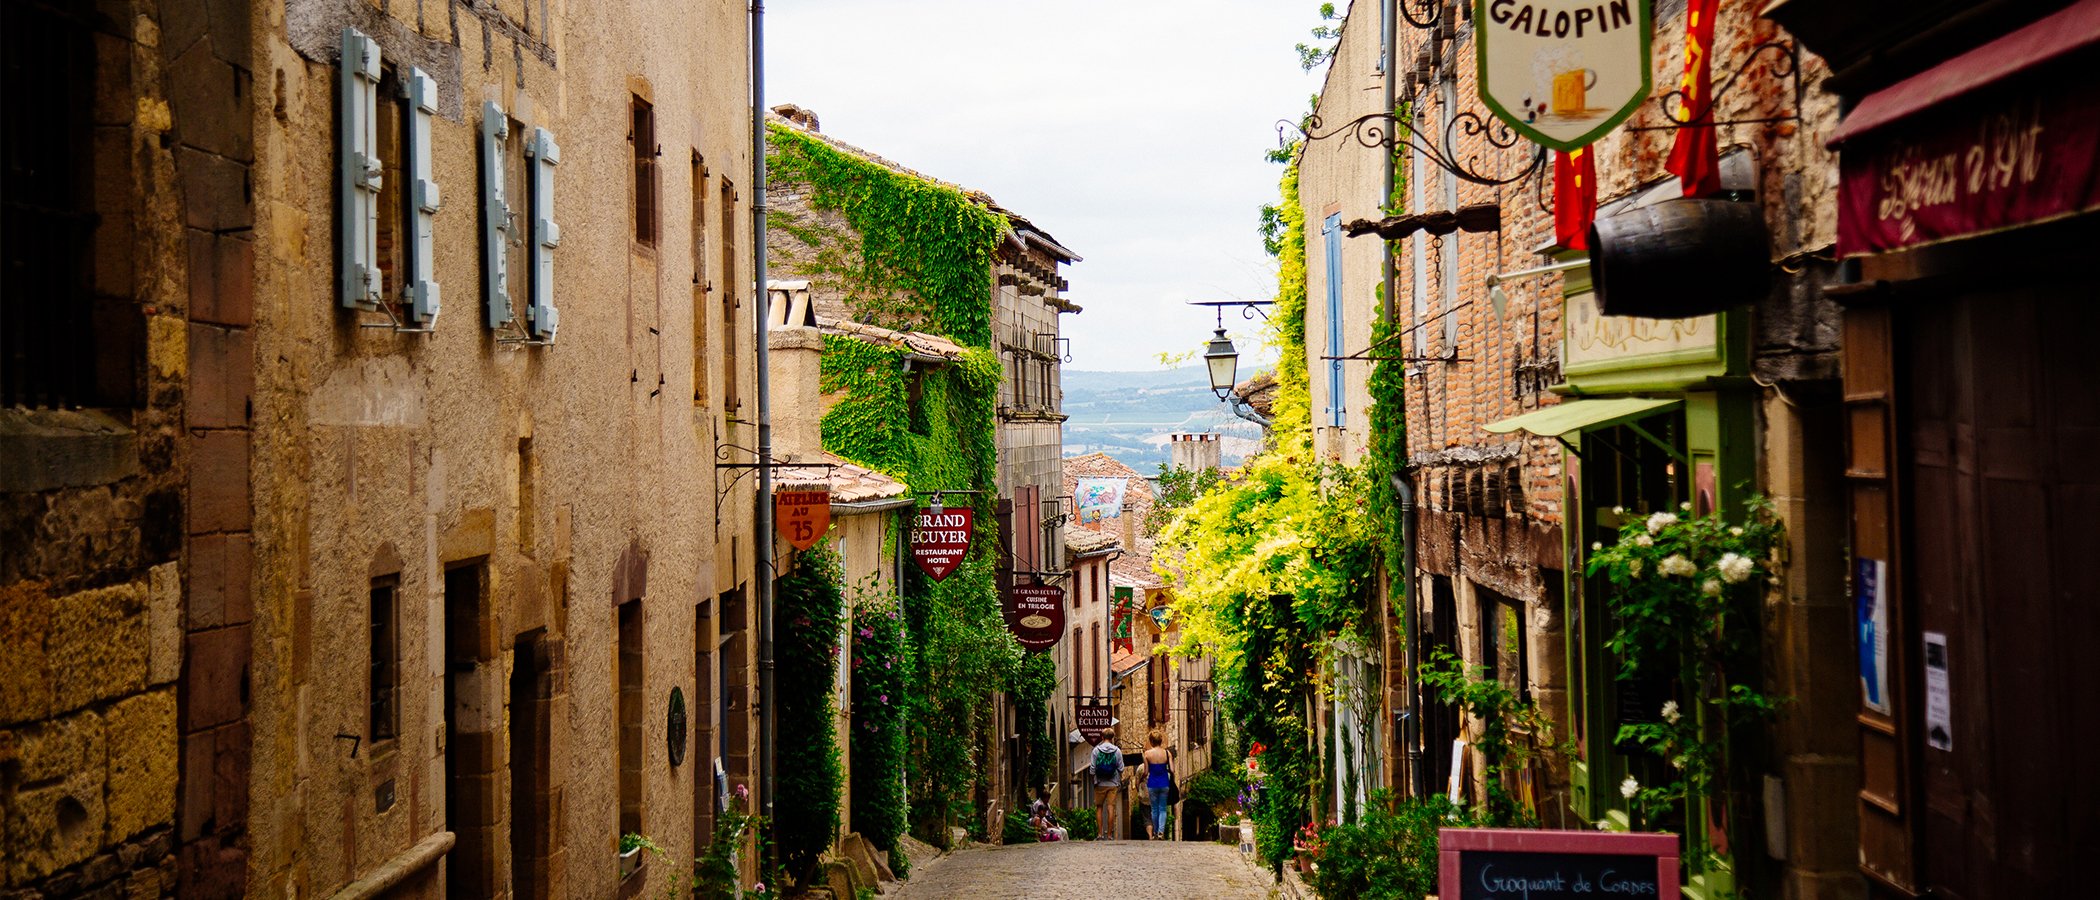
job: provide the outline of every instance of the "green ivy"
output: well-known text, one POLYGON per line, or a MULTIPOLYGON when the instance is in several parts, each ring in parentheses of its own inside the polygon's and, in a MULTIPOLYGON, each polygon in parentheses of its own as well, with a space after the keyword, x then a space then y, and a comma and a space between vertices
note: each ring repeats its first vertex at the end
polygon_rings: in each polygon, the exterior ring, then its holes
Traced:
POLYGON ((1049 700, 1056 687, 1055 659, 1044 651, 1025 653, 1021 662, 1015 669, 1008 691, 1023 736, 1026 780, 1023 786, 1024 798, 1033 796, 1035 789, 1048 783, 1051 776, 1051 763, 1055 759, 1056 749, 1050 733, 1049 716, 1049 700))
POLYGON ((806 273, 842 291, 856 318, 870 324, 942 334, 968 346, 989 347, 991 334, 991 277, 994 254, 1010 228, 1005 217, 979 198, 951 185, 895 169, 840 148, 806 131, 769 123, 769 176, 779 183, 806 191, 814 208, 842 213, 859 237, 859 247, 828 255, 820 251, 842 249, 806 223, 789 220, 786 233, 817 249, 818 272, 806 273))
POLYGON ((777 640, 779 794, 775 818, 783 868, 805 885, 818 855, 829 848, 839 823, 839 799, 843 780, 836 730, 835 682, 844 614, 839 557, 827 541, 795 555, 792 568, 776 582, 776 611, 784 625, 777 640))
POLYGON ((770 125, 772 173, 782 187, 807 195, 813 208, 839 213, 854 233, 789 216, 782 233, 809 246, 810 280, 845 297, 854 317, 869 324, 941 334, 968 348, 959 358, 935 365, 909 361, 904 348, 838 335, 826 335, 819 386, 833 401, 820 423, 825 450, 903 480, 919 498, 941 491, 978 491, 948 497, 950 507, 969 502, 978 525, 971 550, 957 570, 937 583, 910 568, 900 589, 903 650, 888 661, 903 669, 892 699, 904 737, 899 753, 909 796, 871 807, 871 840, 893 845, 896 811, 908 808, 904 821, 928 840, 945 845, 948 827, 988 789, 990 768, 982 756, 995 737, 991 700, 1013 680, 1023 656, 1004 626, 995 580, 996 400, 1003 371, 991 344, 992 262, 1010 226, 984 199, 940 182, 890 168, 803 131, 770 125))

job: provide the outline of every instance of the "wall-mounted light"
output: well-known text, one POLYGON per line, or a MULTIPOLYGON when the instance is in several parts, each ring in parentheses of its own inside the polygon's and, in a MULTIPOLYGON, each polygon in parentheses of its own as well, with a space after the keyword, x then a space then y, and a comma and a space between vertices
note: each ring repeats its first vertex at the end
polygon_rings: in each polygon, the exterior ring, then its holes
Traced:
POLYGON ((1585 259, 1505 273, 1494 273, 1487 276, 1486 283, 1489 289, 1489 300, 1493 311, 1498 320, 1504 319, 1509 298, 1501 288, 1502 284, 1588 265, 1589 261, 1585 259))
POLYGON ((942 516, 945 512, 942 493, 937 491, 933 495, 928 511, 930 515, 936 518, 942 516))

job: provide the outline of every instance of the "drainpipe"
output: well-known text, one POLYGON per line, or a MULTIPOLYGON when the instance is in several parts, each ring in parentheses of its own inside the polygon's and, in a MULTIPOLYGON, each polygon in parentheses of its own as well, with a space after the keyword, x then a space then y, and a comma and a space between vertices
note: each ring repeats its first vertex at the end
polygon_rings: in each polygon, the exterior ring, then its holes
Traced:
POLYGON ((765 90, 763 0, 752 0, 750 8, 751 122, 752 181, 754 196, 751 206, 756 316, 757 465, 754 552, 757 564, 756 587, 759 638, 760 758, 762 810, 768 821, 774 821, 777 727, 773 639, 774 587, 774 530, 771 496, 772 431, 770 417, 768 330, 770 317, 768 279, 765 90))
POLYGON ((1255 411, 1249 403, 1235 392, 1228 395, 1229 410, 1238 417, 1261 426, 1266 434, 1272 423, 1270 419, 1255 411))
MULTIPOLYGON (((1397 76, 1399 49, 1397 45, 1397 0, 1382 0, 1383 45, 1385 49, 1382 84, 1383 112, 1393 115, 1397 106, 1397 76)), ((1381 322, 1390 323, 1394 317, 1396 281, 1396 270, 1392 256, 1392 243, 1381 240, 1381 322)), ((1396 183, 1396 153, 1398 142, 1390 146, 1381 146, 1382 193, 1379 204, 1382 212, 1389 214, 1396 183)), ((1398 128, 1389 124, 1386 131, 1391 136, 1398 128)))
POLYGON ((1419 634, 1419 605, 1413 593, 1416 589, 1415 564, 1416 560, 1415 493, 1409 478, 1400 472, 1392 476, 1403 532, 1402 585, 1404 639, 1402 653, 1408 687, 1402 712, 1401 737, 1408 757, 1408 771, 1413 797, 1429 797, 1429 788, 1423 763, 1423 749, 1420 744, 1418 664, 1416 658, 1419 634))

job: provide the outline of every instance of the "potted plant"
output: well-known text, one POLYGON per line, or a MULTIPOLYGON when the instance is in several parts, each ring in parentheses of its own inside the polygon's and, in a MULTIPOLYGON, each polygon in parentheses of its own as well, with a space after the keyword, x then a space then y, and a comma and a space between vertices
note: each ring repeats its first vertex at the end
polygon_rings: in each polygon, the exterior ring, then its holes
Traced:
POLYGON ((642 854, 644 850, 660 850, 648 837, 636 833, 625 833, 620 838, 618 848, 618 856, 619 876, 624 880, 640 869, 643 861, 642 854))

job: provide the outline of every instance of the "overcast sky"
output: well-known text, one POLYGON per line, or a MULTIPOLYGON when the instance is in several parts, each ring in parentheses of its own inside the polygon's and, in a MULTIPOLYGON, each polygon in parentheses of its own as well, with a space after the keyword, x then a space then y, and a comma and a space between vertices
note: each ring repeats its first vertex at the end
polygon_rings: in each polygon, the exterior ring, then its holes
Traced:
MULTIPOLYGON (((1047 231, 1085 260, 1068 268, 1069 298, 1086 309, 1064 319, 1078 370, 1155 369, 1159 354, 1196 351, 1211 333, 1213 315, 1182 304, 1185 300, 1271 298, 1275 264, 1263 251, 1257 230, 1257 207, 1275 198, 1281 167, 1262 158, 1276 144, 1275 121, 1301 113, 1320 76, 1301 72, 1293 48, 1318 21, 1312 0, 775 0, 767 5, 767 104, 795 103, 816 112, 825 133, 946 181, 984 191, 1047 231)), ((1244 374, 1253 356, 1254 325, 1228 312, 1228 330, 1241 345, 1244 374)))

